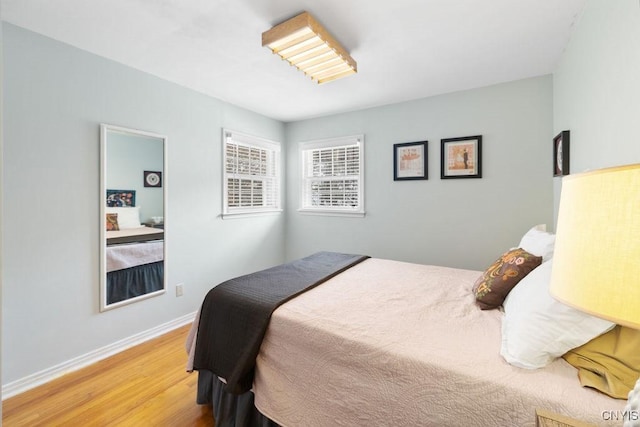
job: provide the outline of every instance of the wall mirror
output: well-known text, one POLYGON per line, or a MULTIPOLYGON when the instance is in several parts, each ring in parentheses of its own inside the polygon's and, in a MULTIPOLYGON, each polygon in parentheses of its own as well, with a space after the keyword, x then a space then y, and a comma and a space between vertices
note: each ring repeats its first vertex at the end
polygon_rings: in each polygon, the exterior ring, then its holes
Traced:
POLYGON ((101 259, 100 278, 100 312, 164 293, 166 288, 164 278, 166 250, 165 240, 167 137, 153 133, 102 124, 100 128, 101 156, 100 214, 101 234, 100 255, 101 259))

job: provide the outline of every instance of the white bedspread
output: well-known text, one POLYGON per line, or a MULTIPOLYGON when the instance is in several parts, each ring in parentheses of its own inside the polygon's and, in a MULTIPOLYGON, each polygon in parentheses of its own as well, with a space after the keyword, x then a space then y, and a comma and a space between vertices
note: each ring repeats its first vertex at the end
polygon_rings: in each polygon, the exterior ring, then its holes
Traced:
POLYGON ((379 259, 369 259, 281 306, 274 313, 258 358, 254 385, 255 403, 260 411, 283 426, 535 426, 535 408, 550 410, 596 424, 604 424, 601 411, 622 410, 625 403, 579 385, 575 369, 560 358, 544 369, 532 371, 510 366, 499 356, 502 313, 498 310, 482 311, 475 306, 471 289, 480 272, 411 264, 379 259))
POLYGON ((164 240, 155 240, 141 243, 132 243, 109 246, 106 249, 107 272, 119 270, 160 261, 162 261, 164 256, 164 240))

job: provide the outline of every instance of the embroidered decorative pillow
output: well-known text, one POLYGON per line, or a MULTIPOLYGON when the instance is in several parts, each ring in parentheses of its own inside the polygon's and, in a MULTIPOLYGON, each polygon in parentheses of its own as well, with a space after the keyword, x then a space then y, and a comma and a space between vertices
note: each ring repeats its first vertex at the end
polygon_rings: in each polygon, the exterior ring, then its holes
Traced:
POLYGON ((118 219, 118 214, 116 213, 107 213, 106 216, 106 230, 109 231, 115 231, 119 230, 118 219))
POLYGON ((504 254, 490 266, 476 282, 473 288, 473 291, 476 298, 476 302, 480 308, 484 310, 497 308, 501 306, 508 294, 522 278, 542 263, 542 257, 533 255, 521 248, 517 248, 509 251, 504 254))

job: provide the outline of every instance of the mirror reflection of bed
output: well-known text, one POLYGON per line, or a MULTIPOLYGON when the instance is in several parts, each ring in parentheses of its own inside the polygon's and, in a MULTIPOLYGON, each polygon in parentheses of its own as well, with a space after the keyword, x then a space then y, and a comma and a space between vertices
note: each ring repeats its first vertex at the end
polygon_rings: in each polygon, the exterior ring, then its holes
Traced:
MULTIPOLYGON (((163 290, 164 286, 164 230, 143 225, 132 229, 107 231, 106 261, 107 265, 106 284, 106 301, 107 305, 113 304, 144 295, 163 290)), ((135 210, 135 208, 115 208, 120 209, 128 209, 135 210)))
POLYGON ((164 274, 165 244, 164 236, 166 201, 163 174, 166 168, 166 137, 152 133, 108 125, 101 125, 102 163, 101 186, 101 216, 102 220, 100 296, 100 310, 103 311, 165 293, 164 274))

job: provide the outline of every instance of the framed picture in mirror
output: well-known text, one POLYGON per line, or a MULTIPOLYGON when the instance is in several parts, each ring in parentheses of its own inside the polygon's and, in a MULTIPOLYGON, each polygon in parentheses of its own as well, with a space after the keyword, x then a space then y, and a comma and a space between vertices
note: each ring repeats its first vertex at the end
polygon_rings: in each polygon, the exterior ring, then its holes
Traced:
POLYGON ((143 171, 143 177, 144 187, 155 187, 159 188, 162 187, 162 171, 143 171))
POLYGON ((132 207, 136 206, 135 202, 135 198, 136 190, 122 190, 106 189, 106 207, 132 207))

